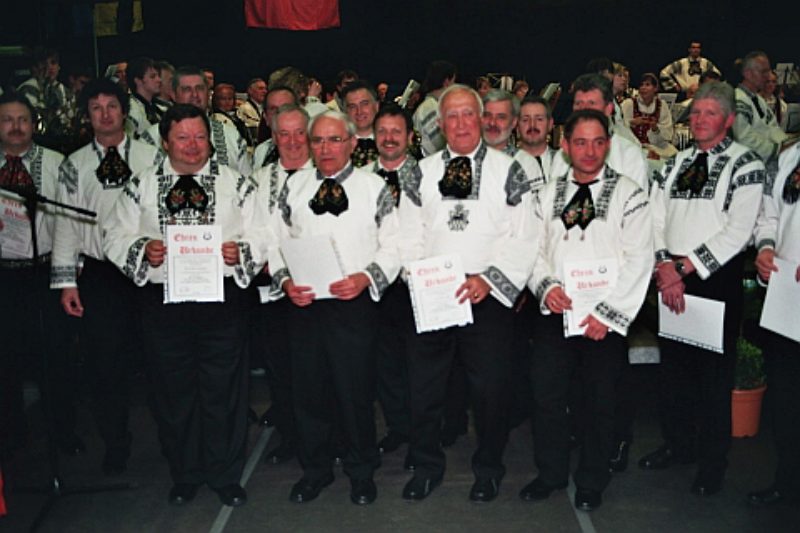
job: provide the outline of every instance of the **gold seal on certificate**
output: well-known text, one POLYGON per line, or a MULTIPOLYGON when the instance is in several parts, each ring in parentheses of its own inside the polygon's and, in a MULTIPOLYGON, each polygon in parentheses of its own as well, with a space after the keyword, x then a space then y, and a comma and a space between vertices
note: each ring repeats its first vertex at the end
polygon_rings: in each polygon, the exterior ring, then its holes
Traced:
POLYGON ((167 253, 166 259, 167 271, 164 303, 195 302, 224 302, 223 268, 224 264, 222 253, 222 235, 221 226, 213 225, 166 225, 167 253))
POLYGON ((459 304, 456 291, 466 280, 460 256, 449 254, 412 262, 407 266, 409 290, 416 324, 417 333, 443 329, 453 326, 463 326, 473 322, 471 305, 469 301, 459 304))

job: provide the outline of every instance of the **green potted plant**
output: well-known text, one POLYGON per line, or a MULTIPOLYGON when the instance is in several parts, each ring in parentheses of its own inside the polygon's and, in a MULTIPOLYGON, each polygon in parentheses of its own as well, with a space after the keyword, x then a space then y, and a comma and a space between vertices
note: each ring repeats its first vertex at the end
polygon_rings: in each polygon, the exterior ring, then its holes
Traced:
POLYGON ((735 385, 732 394, 732 435, 736 437, 753 436, 758 433, 763 396, 766 389, 766 380, 762 350, 741 336, 737 341, 735 381, 735 385))

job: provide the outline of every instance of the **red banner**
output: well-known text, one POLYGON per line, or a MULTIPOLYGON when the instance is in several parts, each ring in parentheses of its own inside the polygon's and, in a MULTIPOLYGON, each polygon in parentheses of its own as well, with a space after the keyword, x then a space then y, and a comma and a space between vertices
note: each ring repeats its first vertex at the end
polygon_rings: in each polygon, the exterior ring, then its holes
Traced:
POLYGON ((338 0, 245 0, 244 6, 246 23, 248 27, 255 27, 294 30, 316 30, 340 26, 340 21, 338 0))

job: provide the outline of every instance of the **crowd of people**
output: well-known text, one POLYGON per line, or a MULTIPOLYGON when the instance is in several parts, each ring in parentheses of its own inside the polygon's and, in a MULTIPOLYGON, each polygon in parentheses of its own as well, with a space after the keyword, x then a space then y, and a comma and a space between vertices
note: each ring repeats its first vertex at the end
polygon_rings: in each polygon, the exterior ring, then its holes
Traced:
MULTIPOLYGON (((407 443, 405 500, 423 500, 443 481, 447 448, 464 432, 471 411, 478 443, 471 464, 475 479, 468 498, 479 503, 495 500, 505 473, 503 456, 510 429, 531 419, 537 476, 518 493, 526 501, 543 500, 569 484, 571 450, 578 445, 575 507, 586 512, 598 508, 614 472, 626 470, 634 423, 627 336, 652 286, 673 314, 685 312, 687 294, 725 302, 723 354, 660 338, 660 413, 664 444, 637 462, 645 470, 697 463, 691 492, 709 497, 722 489, 731 441, 730 400, 742 311, 745 249, 756 246, 758 279, 767 285, 777 258, 800 264, 795 207, 800 192, 800 144, 785 132, 787 111, 765 52, 745 55, 735 90, 693 41, 687 57, 641 76, 633 92, 625 66, 599 57, 563 91, 535 94, 524 79, 501 89, 482 76, 471 86, 459 83, 456 65, 433 60, 420 91, 392 101, 386 82, 372 84, 348 69, 340 72, 331 90, 293 66, 248 81, 245 94, 229 83, 215 83, 213 71, 140 57, 110 67, 105 77, 70 76, 68 88, 59 81, 58 55, 51 51, 35 54, 30 79, 0 95, 0 286, 12 306, 2 306, 0 431, 4 456, 24 444, 27 434, 21 387, 31 353, 45 354, 43 391, 60 451, 78 455, 85 447, 75 430, 72 354, 77 331, 97 427, 106 447, 101 471, 118 476, 126 470, 133 440, 128 424, 128 387, 134 350, 143 357, 154 419, 173 482, 167 501, 184 506, 207 484, 225 505, 244 505, 248 496, 240 484, 250 420, 275 426, 281 438, 265 459, 272 464, 298 458, 303 473, 288 495, 293 502, 310 502, 333 481, 336 461, 351 480, 351 502, 370 505, 378 496, 373 477, 382 457, 407 443), (224 302, 165 303, 169 226, 217 225, 222 235, 224 302), (448 254, 459 256, 466 275, 453 298, 472 308, 472 323, 418 334, 407 281, 410 262, 448 254), (281 248, 292 240, 307 246, 322 235, 333 239, 343 276, 320 295, 294 280, 281 248), (569 284, 576 271, 610 264, 609 290, 586 297, 569 284), (266 367, 272 406, 260 417, 249 408, 248 385, 251 367, 266 367), (41 196, 95 213, 96 217, 41 203, 41 196), (377 439, 375 401, 381 406, 387 434, 377 439), (687 121, 688 142, 678 142, 677 128, 687 121)), ((800 495, 799 407, 787 396, 800 373, 797 342, 765 330, 764 334, 778 461, 774 484, 747 496, 753 505, 768 505, 800 495)))

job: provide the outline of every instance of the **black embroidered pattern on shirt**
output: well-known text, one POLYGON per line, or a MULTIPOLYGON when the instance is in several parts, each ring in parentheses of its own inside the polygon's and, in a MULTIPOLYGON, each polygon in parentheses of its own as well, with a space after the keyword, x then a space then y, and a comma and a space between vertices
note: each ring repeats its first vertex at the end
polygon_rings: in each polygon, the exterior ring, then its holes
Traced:
POLYGON ((292 210, 290 206, 287 201, 289 191, 288 188, 289 183, 290 182, 286 181, 283 186, 278 196, 277 204, 279 209, 280 209, 282 218, 287 227, 291 227, 292 225, 291 220, 292 210))
POLYGON ((655 252, 655 258, 656 262, 661 262, 670 260, 671 256, 668 250, 666 249, 660 249, 655 252))
POLYGON ((147 260, 145 259, 143 250, 145 246, 150 239, 147 237, 142 237, 138 239, 129 247, 123 271, 128 277, 138 284, 145 280, 148 266, 147 260))
POLYGON ((551 287, 556 286, 560 286, 561 284, 559 280, 551 276, 547 276, 540 281, 535 288, 534 292, 534 296, 541 302, 543 297, 551 287))
POLYGON ((66 158, 59 167, 58 174, 58 183, 64 186, 69 194, 75 194, 78 189, 78 171, 71 159, 66 158))
POLYGON ((597 199, 594 203, 596 212, 594 217, 602 220, 606 220, 608 216, 609 207, 611 199, 619 181, 619 174, 608 166, 605 167, 605 173, 602 182, 602 187, 597 199))
POLYGON ((57 266, 52 263, 50 273, 50 283, 53 285, 69 284, 74 283, 77 279, 77 266, 73 265, 65 266, 57 266))
POLYGON ((616 309, 604 302, 600 302, 595 306, 594 311, 601 317, 625 330, 627 330, 631 322, 631 317, 616 309))
POLYGON ((215 159, 221 164, 226 165, 230 165, 229 155, 228 153, 224 129, 224 125, 220 122, 216 120, 210 120, 211 132, 211 139, 214 150, 215 159))
POLYGON ((504 188, 506 193, 506 203, 510 206, 517 206, 521 201, 523 195, 532 190, 532 182, 528 179, 527 175, 518 161, 515 160, 510 167, 507 176, 504 188))
POLYGON ((493 287, 500 293, 504 295, 511 303, 515 302, 521 292, 510 280, 503 272, 494 266, 490 266, 484 273, 493 287))
POLYGON ((391 188, 387 183, 381 190, 378 196, 376 213, 374 219, 377 226, 380 227, 385 216, 389 215, 395 208, 395 199, 393 196, 391 188))
POLYGON ((451 231, 461 231, 465 230, 469 223, 469 210, 465 209, 463 204, 459 201, 449 213, 450 217, 448 222, 448 226, 451 231))
POLYGON ((290 274, 287 268, 283 267, 272 274, 272 278, 270 287, 272 293, 280 293, 282 290, 282 284, 286 279, 290 278, 290 274))
POLYGON ((722 267, 708 247, 704 243, 694 250, 694 252, 702 263, 710 273, 713 273, 722 267))
POLYGON ((382 295, 389 285, 389 281, 387 277, 381 268, 376 262, 371 262, 365 269, 369 274, 377 289, 379 295, 382 295))
POLYGON ((741 187, 751 185, 759 185, 763 187, 765 179, 765 170, 758 169, 737 176, 732 180, 730 181, 722 211, 727 212, 729 208, 736 190, 741 187))
MULTIPOLYGON (((677 178, 673 180, 670 190, 670 198, 675 199, 689 199, 696 198, 708 200, 715 197, 717 185, 723 170, 730 160, 730 155, 719 155, 716 159, 713 165, 709 170, 708 177, 699 194, 695 195, 691 189, 680 191, 677 177, 681 176, 686 169, 693 163, 696 152, 694 152, 683 161, 678 172, 674 174, 677 178)), ((714 154, 716 150, 712 149, 709 153, 714 154)))
POLYGON ((258 273, 257 270, 257 265, 254 260, 250 244, 246 242, 238 241, 237 245, 239 249, 239 253, 240 259, 239 263, 234 266, 235 275, 239 278, 249 283, 258 273))
POLYGON ((417 207, 421 207, 421 198, 419 190, 422 178, 422 172, 415 160, 409 159, 398 172, 398 176, 403 194, 417 207))

